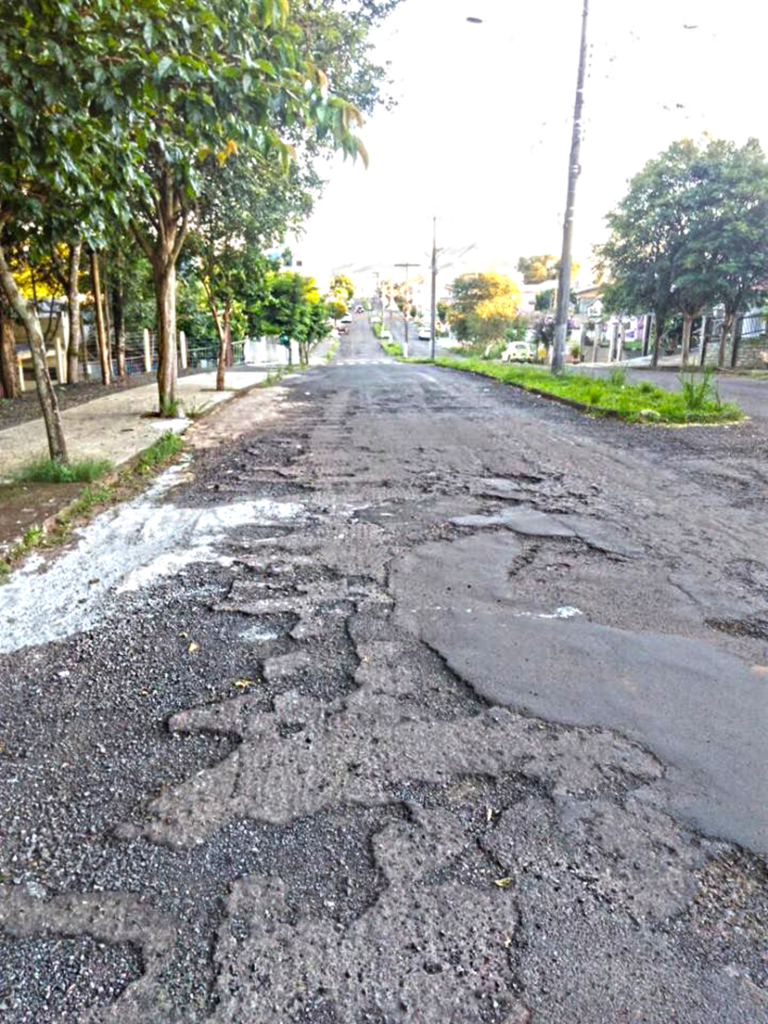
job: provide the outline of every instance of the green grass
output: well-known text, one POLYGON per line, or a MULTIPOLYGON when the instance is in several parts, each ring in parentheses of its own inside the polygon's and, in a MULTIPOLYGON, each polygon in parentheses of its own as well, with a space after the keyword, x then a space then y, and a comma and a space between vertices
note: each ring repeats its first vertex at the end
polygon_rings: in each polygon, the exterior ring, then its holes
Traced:
POLYGON ((401 343, 394 340, 382 340, 381 335, 384 328, 382 324, 378 322, 372 322, 371 326, 374 334, 378 340, 383 350, 389 355, 396 358, 403 358, 403 347, 401 343))
POLYGON ((165 431, 148 449, 141 454, 136 465, 136 472, 143 476, 148 474, 157 466, 169 460, 183 449, 184 442, 181 436, 173 431, 165 431))
POLYGON ((324 357, 326 362, 330 362, 333 358, 337 351, 340 343, 338 338, 331 343, 327 352, 324 357))
POLYGON ((587 374, 571 371, 555 376, 547 369, 515 364, 490 363, 486 360, 438 358, 435 364, 489 376, 518 387, 575 401, 596 414, 612 415, 630 422, 659 422, 676 424, 733 422, 743 418, 743 413, 735 404, 721 402, 716 390, 707 377, 708 386, 703 392, 694 386, 687 387, 684 379, 681 392, 666 392, 645 381, 635 385, 626 383, 626 373, 615 369, 608 378, 595 378, 587 374))
POLYGON ((89 483, 97 479, 111 469, 111 463, 108 459, 86 458, 67 463, 56 462, 47 457, 43 456, 23 466, 13 474, 12 479, 18 483, 42 483, 65 484, 82 482, 89 483))

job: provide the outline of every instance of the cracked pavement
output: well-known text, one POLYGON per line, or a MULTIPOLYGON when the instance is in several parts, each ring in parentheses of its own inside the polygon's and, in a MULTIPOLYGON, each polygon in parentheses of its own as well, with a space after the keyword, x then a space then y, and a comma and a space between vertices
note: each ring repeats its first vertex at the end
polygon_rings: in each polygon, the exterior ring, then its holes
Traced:
POLYGON ((342 342, 339 362, 240 398, 193 429, 190 459, 132 504, 99 516, 68 549, 32 563, 0 591, 0 1012, 12 1024, 224 1022, 271 1024, 552 1024, 768 1022, 766 775, 768 584, 765 423, 674 431, 597 421, 487 380, 431 367, 400 365, 380 356, 363 321, 342 342))

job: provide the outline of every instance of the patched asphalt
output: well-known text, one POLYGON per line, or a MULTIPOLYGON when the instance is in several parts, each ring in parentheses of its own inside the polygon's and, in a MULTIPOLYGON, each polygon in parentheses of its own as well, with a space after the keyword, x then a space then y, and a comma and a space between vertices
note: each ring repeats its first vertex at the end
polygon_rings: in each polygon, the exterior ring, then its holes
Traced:
POLYGON ((191 461, 140 500, 100 517, 67 550, 30 567, 0 592, 0 880, 0 1012, 9 1023, 257 1021, 261 1024, 588 1024, 640 1020, 655 1024, 758 1024, 767 1021, 765 767, 768 593, 764 425, 670 430, 591 421, 570 410, 469 375, 382 359, 364 321, 343 338, 339 362, 251 394, 195 428, 191 461))

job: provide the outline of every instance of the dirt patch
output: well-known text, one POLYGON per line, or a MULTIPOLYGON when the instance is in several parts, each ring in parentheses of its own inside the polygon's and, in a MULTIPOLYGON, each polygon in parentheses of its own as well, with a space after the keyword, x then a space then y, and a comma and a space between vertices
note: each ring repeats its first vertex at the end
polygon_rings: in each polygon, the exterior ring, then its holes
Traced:
POLYGON ((0 484, 0 558, 8 553, 30 528, 41 527, 44 522, 57 514, 80 494, 84 488, 83 483, 61 484, 37 483, 23 484, 0 484))

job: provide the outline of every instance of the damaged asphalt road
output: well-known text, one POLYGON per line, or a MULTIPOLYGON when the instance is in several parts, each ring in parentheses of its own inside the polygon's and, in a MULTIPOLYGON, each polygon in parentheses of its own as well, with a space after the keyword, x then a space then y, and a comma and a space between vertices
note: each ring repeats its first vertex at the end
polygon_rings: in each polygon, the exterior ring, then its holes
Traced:
POLYGON ((762 424, 671 431, 598 421, 484 379, 380 358, 364 324, 342 341, 339 361, 238 399, 194 429, 190 457, 136 501, 98 517, 68 550, 25 567, 0 592, 0 1013, 9 1024, 225 1022, 252 1024, 602 1024, 637 1020, 655 1024, 759 1024, 768 1020, 765 730, 768 705, 768 540, 765 523, 768 441, 762 424))

